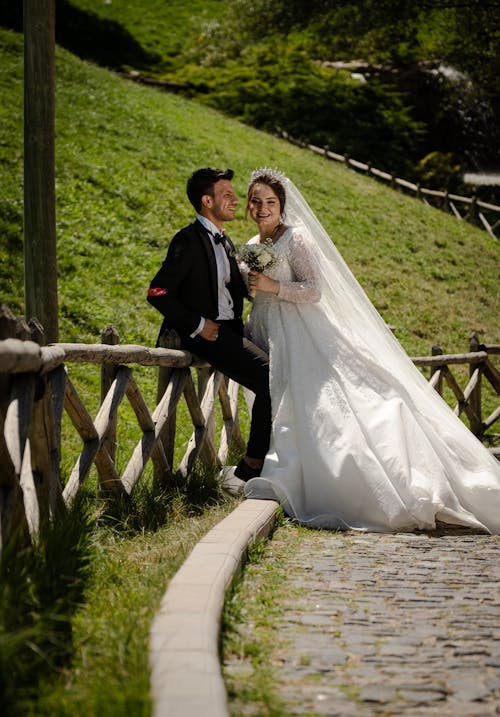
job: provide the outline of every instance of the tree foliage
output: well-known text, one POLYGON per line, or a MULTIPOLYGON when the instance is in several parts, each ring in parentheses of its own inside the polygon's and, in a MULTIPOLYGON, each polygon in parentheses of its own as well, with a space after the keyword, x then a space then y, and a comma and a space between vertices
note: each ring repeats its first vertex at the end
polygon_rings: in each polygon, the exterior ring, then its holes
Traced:
MULTIPOLYGON (((500 163, 500 91, 497 78, 500 70, 500 2, 491 0, 272 0, 191 0, 188 10, 182 0, 151 0, 146 9, 138 0, 115 0, 111 3, 96 3, 91 0, 57 0, 59 41, 78 55, 118 69, 135 69, 180 86, 185 95, 211 105, 256 126, 271 130, 278 125, 301 140, 329 146, 334 150, 416 179, 418 162, 434 152, 452 155, 452 167, 498 170, 500 163)), ((0 23, 12 10, 13 4, 0 0, 0 23)))
POLYGON ((434 151, 454 154, 453 165, 473 166, 500 163, 500 138, 499 133, 500 93, 497 87, 499 48, 500 3, 471 0, 460 2, 435 2, 423 0, 310 0, 307 4, 299 0, 234 0, 221 20, 210 23, 189 55, 191 66, 182 68, 181 75, 200 90, 205 101, 259 127, 270 128, 278 124, 299 139, 333 147, 337 151, 376 163, 379 167, 415 175, 417 163, 434 151), (363 76, 352 74, 360 64, 368 83, 353 82, 352 76, 363 81, 363 76), (340 60, 347 64, 345 69, 333 69, 340 60))

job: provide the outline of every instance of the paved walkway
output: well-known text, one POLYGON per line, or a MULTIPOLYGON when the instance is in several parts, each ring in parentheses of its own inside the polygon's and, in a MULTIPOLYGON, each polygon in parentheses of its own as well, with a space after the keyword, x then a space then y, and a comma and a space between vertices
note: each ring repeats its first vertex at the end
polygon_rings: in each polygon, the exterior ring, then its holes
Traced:
MULTIPOLYGON (((244 704, 235 698, 230 705, 231 715, 327 715, 338 717, 403 715, 407 717, 483 717, 500 714, 500 538, 457 530, 393 535, 345 533, 341 534, 284 527, 276 530, 264 558, 266 566, 287 567, 277 602, 283 612, 273 625, 276 645, 271 658, 275 690, 284 707, 272 713, 261 705, 244 704)), ((225 668, 229 676, 239 674, 252 680, 251 661, 232 656, 225 668)), ((253 567, 248 569, 249 597, 252 593, 252 579, 262 587, 262 575, 252 578, 253 567)), ((240 625, 251 637, 251 626, 240 625)))
MULTIPOLYGON (((242 589, 246 596, 245 621, 237 627, 244 639, 254 640, 251 612, 255 596, 268 589, 275 616, 268 628, 273 653, 266 658, 265 669, 272 674, 271 689, 279 707, 269 708, 269 702, 258 695, 243 698, 256 676, 251 658, 241 654, 225 656, 226 685, 222 679, 219 650, 220 617, 226 590, 244 562, 248 546, 271 531, 277 504, 270 501, 243 500, 233 512, 203 538, 170 583, 151 629, 150 660, 155 717, 194 717, 326 715, 333 717, 488 717, 500 714, 500 538, 458 529, 396 535, 347 533, 307 530, 288 523, 276 529, 260 561, 247 567, 242 589), (226 686, 236 686, 236 697, 227 700, 226 686)), ((268 609, 268 603, 256 603, 256 610, 268 609)))

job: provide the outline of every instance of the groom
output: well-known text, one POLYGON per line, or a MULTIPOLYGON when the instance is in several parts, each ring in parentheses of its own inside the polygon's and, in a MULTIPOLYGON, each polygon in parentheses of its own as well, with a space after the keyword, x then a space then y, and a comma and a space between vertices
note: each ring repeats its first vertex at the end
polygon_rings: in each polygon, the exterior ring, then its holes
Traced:
POLYGON ((259 475, 269 445, 271 426, 271 408, 269 390, 269 365, 267 357, 255 346, 243 336, 243 298, 248 294, 234 257, 234 245, 224 233, 224 222, 233 220, 238 201, 232 185, 233 171, 210 168, 205 168, 194 171, 187 183, 187 195, 197 214, 195 221, 178 232, 171 241, 166 258, 150 285, 147 300, 164 315, 160 336, 166 329, 175 330, 180 337, 181 347, 204 359, 218 370, 255 393, 249 437, 246 454, 234 471, 234 475, 244 481, 259 475))

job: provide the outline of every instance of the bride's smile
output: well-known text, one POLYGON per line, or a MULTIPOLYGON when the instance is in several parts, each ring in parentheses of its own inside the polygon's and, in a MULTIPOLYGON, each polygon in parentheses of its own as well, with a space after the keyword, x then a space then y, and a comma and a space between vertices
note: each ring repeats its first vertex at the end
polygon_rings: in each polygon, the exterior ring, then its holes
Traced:
POLYGON ((281 216, 282 210, 279 198, 271 188, 263 184, 258 183, 254 185, 251 195, 248 201, 248 211, 252 220, 259 226, 259 233, 262 240, 272 235, 281 223, 281 216))

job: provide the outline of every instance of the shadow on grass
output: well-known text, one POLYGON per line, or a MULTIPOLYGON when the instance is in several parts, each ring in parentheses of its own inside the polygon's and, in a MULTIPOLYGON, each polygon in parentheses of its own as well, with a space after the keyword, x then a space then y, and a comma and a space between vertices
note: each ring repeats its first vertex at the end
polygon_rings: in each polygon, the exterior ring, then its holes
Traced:
POLYGON ((208 508, 225 501, 228 497, 222 491, 217 477, 218 469, 208 470, 197 463, 188 478, 174 477, 163 486, 153 481, 139 483, 127 498, 107 504, 99 519, 99 524, 120 532, 131 533, 150 531, 156 531, 178 516, 199 516, 208 508))
POLYGON ((41 686, 59 678, 61 671, 68 668, 73 657, 72 620, 76 611, 84 602, 87 585, 91 579, 99 536, 110 530, 129 536, 157 530, 178 518, 202 515, 204 511, 227 500, 217 481, 217 471, 208 472, 197 467, 186 480, 172 482, 162 488, 152 482, 138 485, 129 500, 119 503, 106 501, 93 495, 84 495, 76 499, 72 506, 44 527, 33 545, 23 545, 20 537, 14 538, 5 546, 0 558, 0 702, 3 714, 15 717, 28 714, 36 699, 41 686))
MULTIPOLYGON (((144 49, 136 39, 122 26, 118 22, 100 17, 97 13, 84 10, 72 4, 71 0, 56 0, 55 8, 56 16, 56 42, 80 57, 107 67, 118 68, 125 65, 146 69, 160 60, 159 56, 144 49)), ((19 32, 23 32, 23 3, 10 0, 0 0, 0 24, 19 32)))
POLYGON ((0 688, 2 713, 14 716, 25 714, 25 707, 36 694, 38 684, 67 663, 72 654, 72 637, 71 616, 81 602, 91 561, 92 549, 91 537, 93 521, 87 500, 77 500, 72 507, 42 528, 35 543, 27 546, 21 544, 21 536, 14 536, 4 548, 0 560, 0 688))

